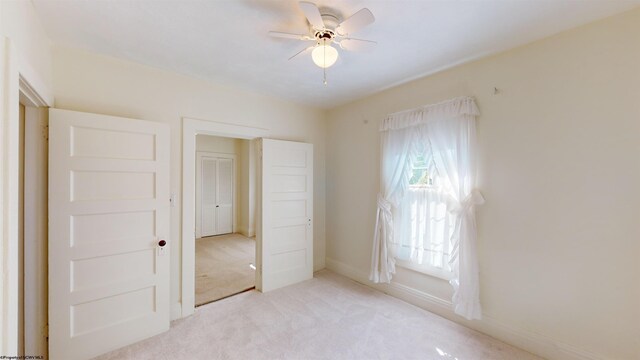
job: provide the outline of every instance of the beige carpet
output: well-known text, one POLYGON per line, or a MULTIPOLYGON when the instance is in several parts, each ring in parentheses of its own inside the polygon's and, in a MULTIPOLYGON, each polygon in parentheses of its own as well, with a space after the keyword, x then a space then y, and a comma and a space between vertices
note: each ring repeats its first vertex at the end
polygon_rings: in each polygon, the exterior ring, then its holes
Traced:
POLYGON ((255 271, 250 268, 250 264, 255 263, 255 240, 239 234, 230 234, 196 239, 195 274, 195 306, 208 303, 255 287, 255 271))
POLYGON ((389 296, 356 283, 332 272, 325 270, 316 274, 314 279, 264 294, 254 290, 197 308, 194 316, 173 322, 170 331, 103 356, 100 360, 121 359, 278 359, 304 360, 309 359, 343 359, 356 360, 381 359, 486 360, 490 359, 519 360, 540 359, 533 355, 389 296))

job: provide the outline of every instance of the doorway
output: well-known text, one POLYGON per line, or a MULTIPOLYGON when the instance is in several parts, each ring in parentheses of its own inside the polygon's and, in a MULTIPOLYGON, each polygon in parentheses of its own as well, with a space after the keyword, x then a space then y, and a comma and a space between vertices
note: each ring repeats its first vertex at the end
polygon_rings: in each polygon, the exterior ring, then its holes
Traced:
POLYGON ((250 188, 255 186, 255 162, 251 147, 251 140, 207 135, 197 135, 195 163, 196 173, 195 200, 196 237, 195 244, 195 305, 200 306, 251 289, 255 288, 255 259, 256 249, 254 216, 250 213, 255 210, 255 190, 250 188))
POLYGON ((252 152, 255 156, 255 231, 256 239, 255 254, 255 289, 264 292, 313 278, 313 266, 313 145, 301 142, 269 139, 269 130, 261 128, 188 118, 184 118, 182 132, 182 233, 181 262, 182 272, 180 313, 171 311, 174 319, 189 316, 195 312, 195 270, 196 234, 195 227, 196 139, 197 135, 209 135, 250 140, 249 144, 253 144, 252 152))
MULTIPOLYGON (((196 199, 195 189, 196 177, 196 164, 195 157, 197 152, 196 145, 197 136, 204 135, 248 140, 249 150, 257 156, 255 148, 256 139, 269 135, 268 129, 188 118, 184 118, 182 136, 182 169, 183 173, 182 200, 182 247, 181 251, 182 277, 181 302, 179 312, 172 312, 172 319, 189 316, 195 312, 195 276, 196 232, 196 221, 195 217, 196 199)), ((256 271, 255 278, 256 287, 261 284, 260 272, 256 271)), ((247 229, 250 236, 258 235, 256 229, 247 229)), ((259 219, 254 213, 258 210, 256 206, 253 210, 255 220, 259 219)), ((258 270, 260 258, 256 258, 256 266, 258 270)), ((257 200, 257 190, 253 195, 257 200)))

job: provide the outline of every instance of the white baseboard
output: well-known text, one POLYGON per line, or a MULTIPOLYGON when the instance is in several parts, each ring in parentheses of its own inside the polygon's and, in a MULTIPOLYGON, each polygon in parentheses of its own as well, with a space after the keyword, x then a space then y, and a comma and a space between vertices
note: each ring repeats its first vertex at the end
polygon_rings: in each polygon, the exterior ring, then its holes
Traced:
POLYGON ((481 321, 469 321, 454 314, 451 302, 446 299, 442 299, 408 286, 392 282, 391 284, 375 284, 369 281, 368 274, 351 266, 327 257, 326 262, 326 268, 351 279, 366 286, 373 288, 439 315, 460 324, 473 329, 542 357, 550 359, 565 360, 605 360, 605 356, 599 355, 530 331, 519 329, 503 323, 485 314, 481 321))

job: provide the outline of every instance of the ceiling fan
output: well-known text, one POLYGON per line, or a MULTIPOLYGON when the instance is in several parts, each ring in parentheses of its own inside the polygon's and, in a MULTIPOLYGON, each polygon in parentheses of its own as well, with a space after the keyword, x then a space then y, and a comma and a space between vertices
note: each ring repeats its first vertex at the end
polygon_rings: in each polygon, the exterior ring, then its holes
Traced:
MULTIPOLYGON (((333 65, 337 61, 339 53, 333 44, 338 45, 341 49, 349 51, 361 51, 371 49, 377 44, 375 41, 352 38, 351 35, 366 26, 374 22, 375 18, 369 9, 363 8, 343 21, 339 16, 329 10, 325 10, 321 13, 320 9, 314 4, 310 2, 302 1, 299 4, 300 8, 306 17, 310 25, 309 33, 305 34, 300 34, 272 31, 268 34, 274 37, 292 39, 312 42, 316 43, 303 49, 289 58, 290 60, 306 52, 311 51, 312 59, 315 64, 321 68, 325 69, 333 65)), ((324 84, 326 85, 326 69, 324 84)))

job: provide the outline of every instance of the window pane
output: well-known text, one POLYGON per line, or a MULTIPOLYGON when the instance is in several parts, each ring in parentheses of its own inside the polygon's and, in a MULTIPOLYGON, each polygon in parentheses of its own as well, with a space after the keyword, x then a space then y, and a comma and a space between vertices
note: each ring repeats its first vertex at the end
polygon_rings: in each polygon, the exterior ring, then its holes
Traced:
POLYGON ((450 272, 449 263, 450 239, 453 229, 453 217, 447 209, 447 196, 441 188, 420 186, 409 188, 404 197, 397 212, 397 220, 399 225, 396 229, 397 233, 396 254, 399 259, 408 261, 414 264, 428 266, 450 272))
POLYGON ((432 185, 433 181, 430 173, 428 169, 429 165, 424 155, 418 155, 416 159, 412 165, 412 176, 408 183, 411 185, 432 185))

